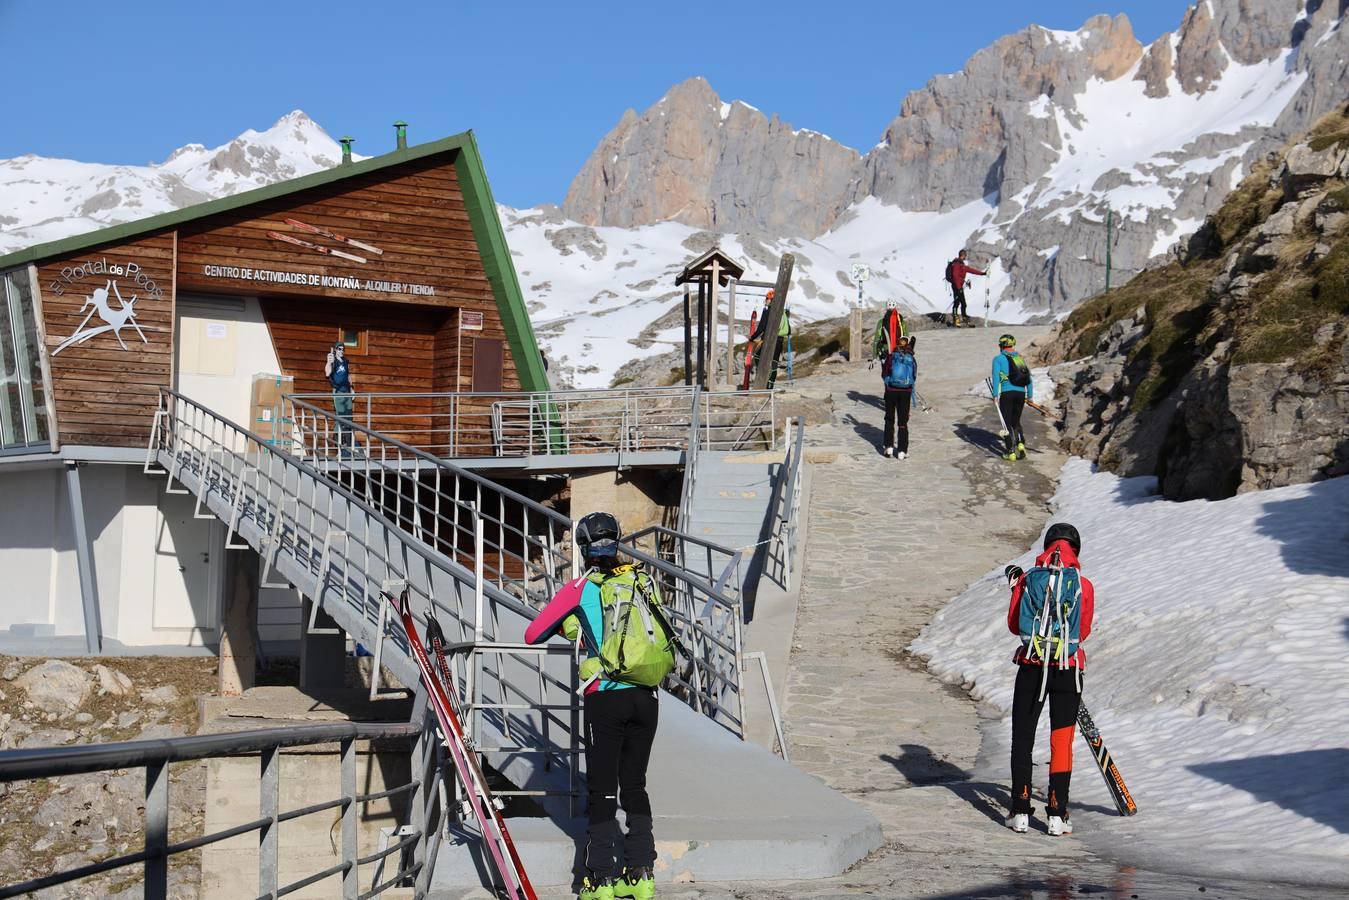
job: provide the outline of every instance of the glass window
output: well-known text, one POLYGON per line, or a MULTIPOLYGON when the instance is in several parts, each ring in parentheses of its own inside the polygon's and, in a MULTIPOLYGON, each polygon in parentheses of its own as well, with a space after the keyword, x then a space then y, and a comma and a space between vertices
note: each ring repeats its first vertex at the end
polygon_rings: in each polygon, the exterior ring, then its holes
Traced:
POLYGON ((50 424, 47 417, 46 396, 47 387, 41 376, 40 344, 28 270, 24 268, 4 273, 0 278, 0 449, 21 448, 49 444, 50 424))

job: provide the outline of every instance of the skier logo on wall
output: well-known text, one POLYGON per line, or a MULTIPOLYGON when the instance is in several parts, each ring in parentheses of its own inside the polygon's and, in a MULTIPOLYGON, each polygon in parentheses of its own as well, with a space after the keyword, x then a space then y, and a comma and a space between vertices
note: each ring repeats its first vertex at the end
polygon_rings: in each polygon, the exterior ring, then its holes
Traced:
POLYGON ((108 279, 104 287, 96 289, 87 298, 80 311, 92 307, 72 335, 61 342, 52 353, 53 357, 70 346, 84 342, 104 333, 112 332, 124 351, 129 349, 121 336, 122 328, 133 327, 143 342, 148 344, 148 340, 135 319, 134 305, 139 295, 133 295, 129 302, 121 296, 117 280, 108 279), (96 312, 105 324, 85 329, 96 312), (114 294, 119 305, 116 309, 110 299, 114 294))

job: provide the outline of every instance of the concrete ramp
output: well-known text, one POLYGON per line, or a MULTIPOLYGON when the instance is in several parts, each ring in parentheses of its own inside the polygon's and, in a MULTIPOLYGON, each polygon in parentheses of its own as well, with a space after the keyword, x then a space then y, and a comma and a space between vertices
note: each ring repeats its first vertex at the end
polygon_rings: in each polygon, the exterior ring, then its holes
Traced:
MULTIPOLYGON (((883 844, 880 822, 860 806, 754 743, 742 742, 679 701, 662 694, 659 730, 648 775, 658 849, 657 880, 667 882, 706 882, 771 879, 804 879, 834 876, 883 844)), ((573 882, 585 833, 585 820, 515 818, 508 823, 532 879, 538 885, 565 885, 573 882)), ((468 854, 444 848, 432 880, 433 896, 462 896, 464 889, 482 884, 480 851, 468 854)))

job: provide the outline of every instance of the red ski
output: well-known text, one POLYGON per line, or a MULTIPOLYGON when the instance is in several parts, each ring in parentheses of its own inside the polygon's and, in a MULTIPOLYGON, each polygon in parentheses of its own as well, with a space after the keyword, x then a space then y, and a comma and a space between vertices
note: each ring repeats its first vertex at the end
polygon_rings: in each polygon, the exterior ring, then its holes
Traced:
POLYGON ((451 675, 443 656, 444 638, 434 618, 433 608, 428 608, 427 625, 428 639, 437 647, 440 675, 433 668, 421 639, 418 635, 410 606, 408 588, 397 598, 382 591, 388 601, 396 604, 411 649, 455 766, 456 776, 463 787, 507 896, 511 900, 537 900, 537 895, 526 873, 519 855, 489 788, 476 756, 467 745, 456 709, 458 705, 447 693, 445 680, 451 675))
MULTIPOLYGON (((753 359, 754 345, 752 340, 747 340, 746 347, 744 365, 744 371, 741 390, 748 390, 753 366, 753 359)), ((757 324, 758 310, 752 312, 748 334, 753 335, 757 324)))
POLYGON ((285 221, 288 225, 356 247, 381 256, 384 251, 372 245, 356 240, 322 227, 313 225, 287 217, 285 221))
POLYGON ((365 258, 339 250, 322 246, 288 235, 274 231, 266 232, 270 238, 313 250, 319 253, 342 258, 362 264, 368 262, 365 258))

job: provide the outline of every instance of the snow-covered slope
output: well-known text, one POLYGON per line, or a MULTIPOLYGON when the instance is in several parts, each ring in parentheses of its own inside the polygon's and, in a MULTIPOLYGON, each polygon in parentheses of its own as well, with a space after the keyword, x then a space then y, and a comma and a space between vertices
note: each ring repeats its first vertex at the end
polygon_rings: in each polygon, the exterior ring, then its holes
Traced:
POLYGON ((173 152, 164 162, 142 166, 108 165, 26 155, 0 162, 0 253, 153 215, 328 168, 340 162, 341 147, 302 111, 289 112, 266 131, 248 130, 227 144, 211 149, 192 143, 173 152))
MULTIPOLYGON (((1244 494, 1224 501, 1171 503, 1153 495, 1155 478, 1119 479, 1075 458, 1065 466, 1054 502, 1054 521, 1070 521, 1083 535, 1082 568, 1096 588, 1096 619, 1085 647, 1089 659, 1083 694, 1141 810, 1131 819, 1097 815, 1089 807, 1109 803, 1084 746, 1078 744, 1072 794, 1078 836, 1108 846, 1111 857, 1171 870, 1349 884, 1349 604, 1349 478, 1244 494)), ((911 645, 946 681, 972 683, 974 696, 1009 711, 1014 672, 1010 659, 1018 640, 1006 628, 1008 590, 999 567, 951 602, 911 645)), ((1048 740, 1037 740, 1036 761, 1045 762, 1048 740)), ((1029 552, 1013 562, 1027 567, 1034 556, 1029 552)), ((998 734, 1006 741, 1010 718, 998 734)))

